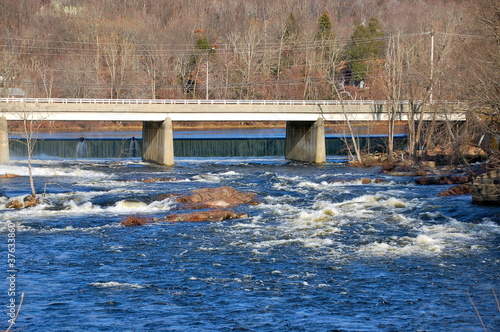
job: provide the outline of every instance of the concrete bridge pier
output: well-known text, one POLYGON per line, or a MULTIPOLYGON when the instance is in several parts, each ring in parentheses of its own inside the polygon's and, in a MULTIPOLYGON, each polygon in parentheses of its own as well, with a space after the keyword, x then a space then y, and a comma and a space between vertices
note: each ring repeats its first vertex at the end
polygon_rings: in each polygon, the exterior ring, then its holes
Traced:
POLYGON ((161 122, 144 121, 142 133, 143 150, 142 159, 145 161, 150 161, 161 165, 170 166, 174 165, 173 131, 172 126, 172 122, 170 118, 168 118, 161 122))
POLYGON ((10 163, 9 145, 7 121, 5 117, 0 117, 0 164, 6 164, 10 163))
POLYGON ((287 159, 315 163, 326 163, 326 147, 325 136, 324 119, 319 117, 317 121, 288 121, 286 124, 286 129, 285 158, 287 159))

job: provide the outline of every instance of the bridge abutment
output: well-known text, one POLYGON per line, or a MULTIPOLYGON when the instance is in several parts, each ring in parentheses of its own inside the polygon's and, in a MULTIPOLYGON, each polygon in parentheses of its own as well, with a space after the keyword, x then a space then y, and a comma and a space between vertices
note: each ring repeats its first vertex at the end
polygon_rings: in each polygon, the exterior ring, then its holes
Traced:
POLYGON ((10 163, 9 145, 8 130, 7 121, 5 117, 0 117, 0 164, 6 164, 10 163))
POLYGON ((142 133, 143 149, 142 160, 148 161, 156 163, 161 165, 170 166, 174 165, 173 131, 172 126, 172 122, 170 118, 167 118, 164 122, 150 121, 144 121, 142 133))
POLYGON ((316 121, 288 121, 286 124, 286 128, 285 159, 316 163, 326 163, 326 149, 324 121, 321 117, 316 121))

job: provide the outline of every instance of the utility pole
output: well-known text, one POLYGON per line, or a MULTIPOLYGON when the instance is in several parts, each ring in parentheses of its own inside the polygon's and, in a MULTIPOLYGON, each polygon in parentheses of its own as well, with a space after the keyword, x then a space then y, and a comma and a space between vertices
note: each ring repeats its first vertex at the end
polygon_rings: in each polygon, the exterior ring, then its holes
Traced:
POLYGON ((431 37, 431 42, 430 61, 430 91, 429 100, 431 104, 433 101, 433 89, 434 69, 434 36, 435 32, 434 31, 430 31, 429 33, 431 37))
POLYGON ((215 49, 216 48, 212 47, 211 48, 207 55, 206 68, 206 100, 210 99, 209 98, 209 59, 210 55, 215 49))

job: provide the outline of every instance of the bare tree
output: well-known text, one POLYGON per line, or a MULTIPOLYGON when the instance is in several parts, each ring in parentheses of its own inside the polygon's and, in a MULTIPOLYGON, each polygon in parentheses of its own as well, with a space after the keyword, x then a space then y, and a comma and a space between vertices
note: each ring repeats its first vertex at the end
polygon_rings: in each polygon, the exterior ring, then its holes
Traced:
POLYGON ((487 131, 492 137, 493 144, 491 153, 496 153, 497 162, 500 164, 500 154, 498 151, 498 140, 500 140, 500 70, 500 28, 500 2, 493 0, 486 0, 477 4, 477 15, 473 23, 478 23, 478 32, 481 33, 482 38, 477 38, 472 42, 468 53, 471 59, 468 61, 470 70, 468 73, 470 94, 475 106, 476 113, 482 118, 487 131))
POLYGON ((239 90, 239 98, 243 99, 247 99, 254 95, 253 83, 258 82, 257 78, 262 69, 262 53, 259 49, 262 42, 262 32, 254 23, 248 31, 241 33, 234 33, 230 38, 230 44, 236 58, 236 66, 237 66, 235 74, 237 75, 235 81, 241 82, 241 86, 239 90))
POLYGON ((104 37, 101 49, 103 56, 105 68, 109 82, 109 97, 113 99, 118 98, 123 98, 125 94, 126 84, 131 85, 129 73, 130 70, 134 69, 136 58, 135 47, 132 42, 116 33, 113 33, 109 36, 104 37))
POLYGON ((29 200, 31 205, 29 206, 35 205, 39 203, 39 199, 37 196, 34 179, 32 162, 34 151, 38 138, 38 133, 43 121, 43 120, 35 116, 35 112, 41 107, 38 105, 34 105, 33 107, 29 107, 25 104, 10 104, 5 111, 13 114, 18 117, 22 124, 20 135, 25 140, 20 142, 26 146, 27 156, 27 163, 31 195, 26 198, 25 201, 29 200))
POLYGON ((386 61, 384 67, 386 74, 384 77, 384 84, 387 102, 386 109, 388 120, 388 144, 387 149, 388 161, 391 162, 394 160, 394 133, 396 117, 397 113, 401 111, 402 90, 404 83, 404 58, 403 47, 401 43, 401 33, 396 33, 398 34, 391 35, 388 42, 386 53, 386 61))

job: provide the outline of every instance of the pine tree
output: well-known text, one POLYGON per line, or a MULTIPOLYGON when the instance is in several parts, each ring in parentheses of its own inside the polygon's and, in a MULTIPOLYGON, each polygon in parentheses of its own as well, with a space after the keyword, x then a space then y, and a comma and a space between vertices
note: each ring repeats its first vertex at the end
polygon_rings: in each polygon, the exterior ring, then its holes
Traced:
POLYGON ((316 34, 315 39, 322 42, 335 39, 334 38, 334 34, 333 33, 331 20, 329 14, 325 11, 320 17, 318 21, 318 30, 316 34))
POLYGON ((385 42, 380 38, 384 35, 380 24, 377 18, 372 17, 366 25, 362 24, 358 24, 355 29, 351 38, 351 44, 348 51, 348 60, 350 64, 354 82, 359 82, 366 78, 370 65, 370 61, 381 58, 384 52, 385 42))

